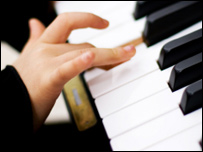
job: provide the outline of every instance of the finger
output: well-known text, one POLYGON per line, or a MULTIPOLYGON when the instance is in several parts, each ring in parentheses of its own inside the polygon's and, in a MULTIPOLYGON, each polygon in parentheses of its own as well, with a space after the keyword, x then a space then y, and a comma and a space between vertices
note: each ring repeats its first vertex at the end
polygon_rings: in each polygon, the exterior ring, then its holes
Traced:
POLYGON ((86 52, 80 56, 70 61, 63 64, 57 68, 51 76, 51 80, 53 84, 54 82, 54 86, 59 86, 63 87, 64 84, 68 81, 82 72, 87 69, 91 67, 93 61, 95 56, 94 57, 94 53, 90 52, 86 52))
POLYGON ((105 20, 97 16, 90 13, 63 13, 58 16, 45 31, 43 35, 42 36, 41 40, 48 43, 63 43, 66 41, 72 30, 80 28, 85 28, 89 27, 101 29, 107 27, 109 23, 105 20))
POLYGON ((38 19, 32 18, 34 19, 30 19, 29 22, 30 34, 30 38, 29 38, 31 42, 35 41, 41 36, 45 29, 45 27, 38 19))
POLYGON ((93 66, 100 66, 109 65, 118 64, 125 61, 130 59, 135 55, 136 51, 134 46, 128 46, 123 48, 121 47, 112 49, 108 49, 105 51, 100 50, 98 54, 94 53, 96 54, 96 57, 94 61, 93 66))
POLYGON ((77 50, 91 48, 95 48, 95 46, 89 43, 83 43, 79 44, 67 44, 63 45, 66 47, 66 53, 68 51, 69 52, 77 50))
POLYGON ((84 49, 75 51, 69 52, 59 57, 59 61, 60 60, 64 62, 72 59, 84 53, 85 52, 90 51, 94 53, 95 54, 95 58, 93 64, 93 66, 98 66, 109 65, 118 64, 122 62, 126 61, 130 59, 134 56, 136 52, 135 47, 130 45, 131 46, 129 46, 122 48, 107 49, 93 48, 84 49))
POLYGON ((59 56, 64 54, 70 52, 77 50, 90 48, 94 48, 94 46, 88 43, 77 44, 73 44, 65 43, 63 44, 58 45, 54 44, 50 44, 49 47, 49 53, 55 56, 59 56))
POLYGON ((37 19, 33 18, 29 20, 29 23, 30 35, 29 39, 25 47, 25 48, 27 47, 36 41, 41 36, 45 29, 45 26, 37 19))

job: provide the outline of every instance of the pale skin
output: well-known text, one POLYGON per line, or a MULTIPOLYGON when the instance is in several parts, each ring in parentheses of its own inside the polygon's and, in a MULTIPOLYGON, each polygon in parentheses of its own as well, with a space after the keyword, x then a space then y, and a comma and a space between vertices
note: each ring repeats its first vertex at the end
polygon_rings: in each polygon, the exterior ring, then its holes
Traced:
POLYGON ((89 13, 65 13, 58 16, 47 28, 37 19, 32 19, 29 21, 30 33, 30 37, 21 54, 17 61, 13 65, 16 69, 21 77, 28 91, 32 105, 33 115, 33 123, 34 131, 38 130, 42 124, 43 124, 51 110, 55 102, 62 90, 65 83, 82 72, 92 67, 115 65, 127 61, 135 55, 135 48, 131 46, 110 49, 96 48, 92 45, 87 43, 79 44, 69 44, 65 43, 72 30, 76 29, 89 27, 94 28, 101 29, 105 28, 109 25, 108 21, 89 13))

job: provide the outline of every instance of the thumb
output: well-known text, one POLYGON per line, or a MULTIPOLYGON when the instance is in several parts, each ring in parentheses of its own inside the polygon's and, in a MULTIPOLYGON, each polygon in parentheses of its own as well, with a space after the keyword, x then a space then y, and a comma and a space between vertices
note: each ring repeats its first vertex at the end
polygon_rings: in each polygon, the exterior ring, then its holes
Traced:
POLYGON ((29 20, 30 36, 27 43, 26 44, 22 52, 28 48, 29 48, 30 44, 31 45, 41 36, 45 29, 45 26, 37 19, 33 18, 29 20))
POLYGON ((45 29, 45 25, 44 27, 43 23, 42 23, 37 19, 33 18, 29 20, 30 35, 29 41, 30 39, 32 42, 35 41, 41 36, 45 29))

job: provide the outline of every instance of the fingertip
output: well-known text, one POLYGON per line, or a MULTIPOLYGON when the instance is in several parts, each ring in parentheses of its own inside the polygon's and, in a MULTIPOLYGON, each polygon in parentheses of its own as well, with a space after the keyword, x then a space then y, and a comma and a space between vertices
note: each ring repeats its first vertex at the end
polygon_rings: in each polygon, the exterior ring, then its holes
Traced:
POLYGON ((128 54, 126 55, 133 56, 136 54, 136 50, 134 45, 130 45, 123 47, 123 50, 126 51, 124 52, 128 54))
POLYGON ((135 46, 131 45, 123 47, 121 47, 117 48, 119 53, 118 54, 120 53, 121 60, 125 61, 126 60, 130 60, 134 55, 135 57, 136 51, 135 46))
POLYGON ((100 29, 107 28, 109 25, 109 21, 103 18, 101 18, 101 17, 94 14, 88 13, 90 14, 87 14, 89 19, 90 27, 100 29))
POLYGON ((83 54, 82 53, 81 58, 84 63, 88 63, 93 62, 93 60, 95 56, 96 55, 92 52, 87 52, 83 54))
MULTIPOLYGON (((132 57, 136 54, 136 51, 135 46, 131 45, 127 45, 129 46, 121 47, 116 48, 117 52, 118 51, 117 55, 118 53, 120 58, 121 56, 122 59, 126 58, 125 59, 127 58, 128 59, 132 57)), ((115 50, 114 52, 116 52, 115 50)))
POLYGON ((103 27, 105 28, 109 26, 109 21, 104 19, 103 20, 103 27))
POLYGON ((33 27, 33 24, 35 24, 35 18, 30 18, 32 19, 29 19, 28 23, 30 31, 32 31, 33 27))
POLYGON ((122 48, 124 49, 124 50, 129 53, 130 52, 136 51, 135 50, 135 46, 133 45, 129 45, 122 48))
POLYGON ((109 25, 109 21, 105 20, 106 19, 101 19, 101 21, 100 21, 96 24, 95 28, 102 29, 107 28, 109 25))
MULTIPOLYGON (((28 22, 29 24, 30 29, 35 28, 37 25, 38 27, 38 24, 42 24, 38 19, 34 18, 30 18, 28 22)), ((40 26, 41 26, 42 25, 40 25, 40 26)))
POLYGON ((45 28, 45 27, 42 22, 41 23, 38 19, 34 18, 32 18, 28 21, 30 30, 30 36, 37 37, 37 38, 44 32, 45 28))

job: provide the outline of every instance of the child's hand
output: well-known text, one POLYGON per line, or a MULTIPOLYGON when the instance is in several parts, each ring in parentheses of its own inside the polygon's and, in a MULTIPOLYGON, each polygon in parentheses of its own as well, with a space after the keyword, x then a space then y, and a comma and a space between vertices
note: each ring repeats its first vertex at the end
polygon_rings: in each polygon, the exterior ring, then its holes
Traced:
POLYGON ((81 44, 67 44, 65 43, 72 30, 82 28, 90 27, 95 28, 102 29, 107 27, 109 23, 105 20, 99 17, 89 13, 65 13, 60 15, 51 23, 49 27, 45 29, 44 25, 40 21, 36 19, 32 19, 29 21, 30 31, 30 37, 22 52, 22 53, 18 60, 12 65, 15 67, 25 84, 29 93, 32 104, 33 114, 34 128, 35 130, 39 128, 45 120, 53 106, 57 98, 61 92, 65 83, 88 68, 95 66, 99 66, 115 64, 129 60, 135 54, 135 50, 133 46, 129 46, 125 48, 105 49, 94 48, 93 46, 87 43, 81 44))

